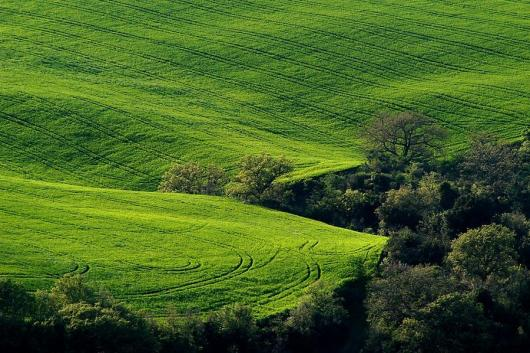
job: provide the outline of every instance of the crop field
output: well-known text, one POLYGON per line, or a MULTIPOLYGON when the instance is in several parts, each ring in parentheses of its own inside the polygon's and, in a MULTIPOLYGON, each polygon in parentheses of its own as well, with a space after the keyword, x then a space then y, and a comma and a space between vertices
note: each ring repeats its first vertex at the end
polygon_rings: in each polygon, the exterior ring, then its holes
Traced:
POLYGON ((68 273, 82 273, 90 281, 111 290, 115 296, 138 309, 145 309, 154 316, 163 316, 169 306, 181 312, 192 311, 205 312, 236 302, 252 305, 258 315, 266 315, 293 306, 305 287, 321 278, 334 286, 353 277, 361 265, 370 270, 378 259, 385 238, 349 231, 291 215, 216 197, 109 190, 32 181, 0 176, 0 276, 18 280, 30 289, 48 288, 59 277, 68 273))
POLYGON ((489 0, 468 2, 435 1, 269 0, 162 0, 158 1, 118 0, 2 0, 0 4, 0 168, 1 174, 94 186, 146 190, 154 189, 163 170, 173 161, 214 162, 232 171, 241 155, 266 151, 293 159, 297 166, 292 179, 349 168, 364 160, 359 138, 361 124, 381 110, 417 110, 437 119, 450 130, 449 150, 463 148, 470 134, 480 131, 491 132, 509 140, 517 138, 530 121, 530 3, 523 1, 489 0))

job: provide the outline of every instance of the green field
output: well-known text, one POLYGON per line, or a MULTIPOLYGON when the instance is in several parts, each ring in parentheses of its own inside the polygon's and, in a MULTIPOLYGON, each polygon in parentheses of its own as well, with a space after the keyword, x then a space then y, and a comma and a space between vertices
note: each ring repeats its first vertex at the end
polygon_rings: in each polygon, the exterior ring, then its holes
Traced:
POLYGON ((59 277, 68 273, 80 273, 97 285, 110 289, 115 296, 138 309, 145 309, 154 316, 163 315, 170 306, 180 312, 214 310, 226 304, 237 302, 251 305, 258 315, 266 315, 293 306, 305 287, 321 278, 331 284, 336 285, 354 276, 359 265, 363 262, 370 270, 378 259, 385 238, 349 231, 291 215, 216 197, 109 190, 30 181, 0 176, 0 278, 8 277, 23 282, 29 289, 48 288, 59 277))
POLYGON ((456 149, 465 145, 466 136, 477 131, 488 131, 509 139, 517 138, 530 121, 530 3, 523 1, 487 0, 478 2, 402 1, 185 0, 165 1, 49 0, 33 1, 3 0, 0 4, 0 169, 5 174, 86 185, 148 190, 154 189, 163 170, 174 160, 213 162, 232 170, 242 154, 266 151, 291 157, 297 165, 294 178, 348 168, 359 163, 364 157, 358 140, 359 126, 378 111, 413 109, 434 117, 451 130, 450 147, 456 149))

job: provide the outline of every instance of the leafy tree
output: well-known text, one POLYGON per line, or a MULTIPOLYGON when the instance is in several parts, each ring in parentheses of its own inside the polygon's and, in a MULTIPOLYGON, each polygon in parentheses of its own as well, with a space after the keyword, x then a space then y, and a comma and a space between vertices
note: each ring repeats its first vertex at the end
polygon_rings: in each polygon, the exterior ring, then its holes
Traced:
POLYGON ((276 158, 268 154, 262 154, 260 155, 250 155, 243 158, 240 163, 240 168, 239 172, 236 176, 234 182, 228 185, 227 190, 228 195, 250 203, 257 203, 271 201, 282 201, 284 189, 281 184, 275 183, 275 180, 281 176, 286 174, 293 170, 293 166, 291 162, 283 157, 276 158))
POLYGON ((439 183, 436 175, 430 174, 425 176, 420 180, 417 188, 413 188, 409 186, 403 186, 397 190, 391 190, 386 193, 386 199, 376 211, 380 219, 381 227, 384 230, 395 230, 406 227, 415 230, 423 219, 432 214, 440 209, 440 204, 441 196, 439 183))
POLYGON ((198 353, 203 349, 204 325, 203 321, 196 315, 191 313, 182 318, 183 317, 178 317, 176 312, 170 312, 166 322, 162 322, 158 328, 158 337, 160 341, 160 353, 178 353, 182 352, 191 353, 198 353))
POLYGON ((355 229, 362 230, 373 225, 377 221, 374 213, 376 206, 375 207, 377 201, 368 193, 357 190, 347 189, 343 194, 339 196, 337 206, 344 219, 344 223, 342 223, 355 229))
POLYGON ((32 314, 35 308, 35 299, 29 294, 26 291, 21 285, 17 284, 10 280, 0 279, 0 320, 24 320, 32 316, 32 314))
POLYGON ((136 352, 152 353, 157 351, 157 343, 149 325, 145 320, 121 305, 115 303, 109 306, 100 303, 90 304, 82 302, 65 305, 59 312, 66 325, 67 338, 69 351, 78 353, 109 352, 123 353, 136 352))
POLYGON ((400 112, 398 113, 384 113, 380 114, 370 122, 365 131, 365 138, 369 145, 372 158, 386 165, 390 165, 394 168, 399 168, 412 162, 421 162, 430 158, 437 152, 441 150, 442 142, 446 136, 446 132, 432 119, 418 113, 412 112, 400 112))
POLYGON ((175 192, 195 194, 222 195, 224 187, 228 181, 226 174, 223 170, 218 167, 212 165, 202 166, 196 163, 189 163, 185 164, 175 164, 163 175, 162 180, 159 186, 159 191, 166 192, 175 192))
POLYGON ((519 165, 519 160, 516 149, 509 145, 502 143, 488 135, 478 135, 473 140, 470 147, 464 155, 461 164, 460 169, 463 176, 469 183, 479 183, 485 188, 490 189, 495 195, 499 195, 511 192, 520 170, 519 165))
POLYGON ((428 264, 441 264, 447 251, 447 240, 441 235, 435 236, 418 232, 414 232, 407 228, 405 228, 390 233, 390 237, 384 249, 388 252, 388 256, 391 260, 411 265, 428 264))
POLYGON ((412 267, 400 264, 388 264, 381 277, 373 280, 368 287, 368 294, 366 302, 367 314, 367 319, 370 326, 369 337, 367 343, 368 352, 399 352, 400 341, 396 339, 396 334, 400 331, 403 324, 407 319, 417 317, 421 309, 435 301, 443 295, 455 292, 457 287, 455 282, 438 267, 434 266, 420 266, 412 267))
POLYGON ((488 352, 492 342, 490 332, 490 322, 485 316, 481 305, 476 302, 472 296, 459 293, 449 293, 441 296, 421 309, 411 317, 406 318, 395 334, 400 347, 399 352, 447 353, 488 352))
POLYGON ((509 273, 509 269, 515 265, 517 256, 515 249, 515 234, 509 229, 503 226, 493 224, 470 230, 463 234, 453 241, 451 248, 452 249, 448 256, 448 261, 451 265, 454 271, 470 279, 477 279, 484 281, 491 275, 504 276, 509 273))
POLYGON ((97 295, 94 289, 88 286, 81 275, 75 275, 71 276, 64 276, 56 281, 50 292, 50 298, 62 306, 70 304, 85 302, 84 303, 94 304, 97 300, 97 295))
POLYGON ((513 231, 516 235, 516 245, 519 256, 519 262, 523 264, 528 268, 530 268, 530 221, 524 214, 517 212, 512 213, 504 213, 498 216, 496 220, 500 224, 505 226, 513 231))
POLYGON ((295 331, 304 334, 308 334, 317 333, 319 326, 328 327, 341 324, 348 314, 342 306, 339 299, 334 296, 333 291, 322 282, 318 282, 309 288, 305 297, 301 300, 299 305, 295 309, 291 310, 288 320, 288 326, 295 331))
POLYGON ((24 287, 10 280, 0 280, 0 350, 3 353, 36 352, 41 353, 61 353, 64 349, 63 330, 61 325, 54 322, 38 321, 42 319, 38 314, 39 310, 39 304, 35 297, 26 291, 24 287))
POLYGON ((479 227, 483 225, 491 223, 495 214, 501 210, 501 209, 495 197, 481 187, 466 187, 460 190, 459 195, 454 203, 453 207, 448 210, 446 218, 451 235, 453 237, 469 229, 479 227))
POLYGON ((240 305, 233 305, 225 307, 218 312, 214 313, 209 316, 204 324, 203 337, 203 352, 208 353, 229 353, 234 352, 243 353, 252 352, 255 348, 256 324, 250 308, 240 305))

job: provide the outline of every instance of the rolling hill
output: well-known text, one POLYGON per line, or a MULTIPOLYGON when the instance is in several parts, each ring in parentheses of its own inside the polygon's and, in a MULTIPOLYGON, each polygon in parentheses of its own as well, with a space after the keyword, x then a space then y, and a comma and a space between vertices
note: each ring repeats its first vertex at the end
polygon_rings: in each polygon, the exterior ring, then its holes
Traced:
POLYGON ((232 171, 241 155, 266 151, 293 159, 298 167, 291 177, 296 178, 349 168, 364 160, 358 137, 363 122, 381 110, 417 110, 437 119, 452 132, 448 147, 453 150, 464 147, 467 136, 480 130, 514 140, 530 122, 530 4, 526 2, 491 0, 476 2, 403 1, 227 0, 213 1, 195 0, 155 1, 110 0, 39 0, 31 1, 5 0, 0 3, 0 170, 2 174, 93 186, 148 190, 154 189, 163 170, 173 161, 214 162, 232 171))
POLYGON ((433 1, 271 0, 139 0, 2 0, 0 8, 0 277, 15 278, 32 290, 49 287, 58 276, 80 272, 93 283, 110 288, 117 297, 156 316, 163 315, 169 303, 179 310, 211 311, 234 301, 251 305, 263 316, 293 306, 304 288, 321 277, 336 285, 353 276, 361 265, 371 270, 386 239, 324 225, 318 222, 217 197, 148 193, 155 189, 164 170, 176 160, 215 163, 233 172, 240 157, 252 153, 267 152, 292 158, 297 168, 288 178, 297 179, 351 168, 365 160, 359 136, 365 121, 380 111, 416 110, 434 118, 450 130, 449 152, 464 148, 469 135, 482 130, 509 140, 517 139, 530 122, 530 3, 501 0, 474 2, 433 1))
POLYGON ((72 273, 82 273, 91 282, 109 289, 119 299, 154 316, 163 316, 169 307, 182 312, 207 312, 235 302, 251 305, 258 315, 267 315, 293 306, 306 287, 321 278, 334 286, 354 276, 363 264, 369 272, 378 259, 385 238, 349 231, 299 217, 217 197, 110 190, 33 181, 0 176, 0 278, 13 278, 31 289, 48 288, 60 276, 72 273))

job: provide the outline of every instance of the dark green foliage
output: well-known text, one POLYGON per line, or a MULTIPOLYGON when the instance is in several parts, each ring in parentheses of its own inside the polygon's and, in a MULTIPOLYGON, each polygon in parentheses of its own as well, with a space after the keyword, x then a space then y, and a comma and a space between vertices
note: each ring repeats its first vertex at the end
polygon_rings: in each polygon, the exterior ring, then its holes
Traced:
POLYGON ((424 202, 417 194, 414 190, 409 187, 403 187, 397 190, 392 190, 387 193, 385 201, 376 211, 381 221, 381 227, 387 229, 397 229, 407 227, 414 229, 417 227, 422 218, 422 214, 425 206, 424 202))
MULTIPOLYGON (((58 280, 50 291, 42 291, 35 295, 26 293, 22 286, 9 281, 0 281, 0 345, 2 353, 28 352, 35 353, 102 353, 143 353, 287 353, 336 352, 344 341, 347 328, 347 313, 340 298, 328 287, 319 282, 310 288, 298 306, 287 312, 257 322, 250 308, 242 305, 227 306, 202 318, 196 315, 181 316, 171 311, 166 319, 156 322, 150 320, 119 303, 107 292, 88 287, 81 276, 68 276, 58 280)), ((355 293, 351 289, 342 293, 355 293)))
POLYGON ((197 353, 201 351, 203 345, 204 331, 204 326, 202 321, 195 315, 189 314, 183 318, 176 316, 176 313, 171 313, 164 324, 163 322, 158 329, 158 335, 160 342, 160 353, 179 353, 183 352, 192 353, 197 353))
POLYGON ((228 181, 226 174, 222 169, 213 165, 203 166, 196 163, 188 163, 186 164, 175 164, 163 175, 162 180, 159 186, 159 191, 166 192, 177 192, 193 194, 222 195, 224 187, 228 181))
POLYGON ((528 268, 530 268, 530 221, 524 214, 517 212, 513 213, 505 213, 498 216, 496 220, 498 223, 503 225, 512 230, 516 235, 516 239, 517 249, 519 257, 519 261, 523 264, 528 268))
POLYGON ((388 242, 385 249, 388 253, 388 257, 394 261, 410 265, 429 264, 441 264, 449 247, 449 240, 442 235, 434 236, 424 232, 415 232, 407 228, 404 228, 390 233, 388 242))
POLYGON ((368 322, 370 326, 369 338, 367 343, 369 351, 376 352, 398 352, 400 345, 399 340, 396 340, 396 333, 403 329, 402 325, 409 319, 415 318, 423 308, 441 296, 455 291, 457 285, 438 267, 421 266, 413 267, 391 264, 386 267, 381 277, 373 280, 368 289, 368 297, 366 302, 368 314, 368 322))
POLYGON ((23 321, 31 315, 35 308, 35 300, 31 295, 26 292, 24 288, 10 280, 0 279, 0 320, 16 320, 23 321))
MULTIPOLYGON (((11 308, 16 302, 17 315, 11 315, 9 320, 3 320, 4 316, 0 316, 0 343, 4 349, 2 352, 18 352, 22 351, 35 352, 97 353, 102 352, 131 353, 136 352, 155 353, 158 348, 151 324, 142 317, 116 302, 107 294, 98 294, 91 288, 86 285, 79 275, 61 278, 49 292, 41 292, 35 296, 25 293, 22 287, 9 283, 0 285, 3 289, 1 295, 1 303, 9 302, 11 308)), ((4 311, 15 313, 12 308, 4 311)))
POLYGON ((65 324, 68 346, 68 351, 79 353, 105 352, 128 353, 152 353, 157 351, 157 343, 149 325, 145 320, 121 305, 117 304, 106 305, 101 303, 90 304, 83 302, 66 305, 59 310, 58 314, 65 324))
POLYGON ((429 353, 439 353, 443 352, 450 353, 487 352, 491 350, 490 322, 485 316, 481 305, 475 301, 473 297, 467 294, 451 293, 442 296, 421 308, 415 315, 405 319, 396 334, 400 352, 414 353, 418 352, 429 353))
POLYGON ((216 313, 211 314, 204 323, 203 330, 203 348, 200 352, 211 353, 229 353, 233 352, 246 353, 255 352, 256 348, 255 346, 256 324, 250 308, 239 305, 228 306, 216 313))
POLYGON ((455 272, 471 279, 477 278, 482 281, 486 281, 490 276, 505 277, 508 275, 510 268, 516 265, 517 254, 515 247, 515 235, 512 231, 505 227, 497 225, 487 225, 476 229, 472 229, 461 235, 453 241, 451 251, 447 259, 455 272))
POLYGON ((460 190, 459 195, 452 208, 447 211, 447 223, 453 237, 460 233, 464 232, 468 229, 478 227, 492 222, 494 215, 502 210, 496 199, 490 194, 480 189, 473 189, 465 187, 460 190))

